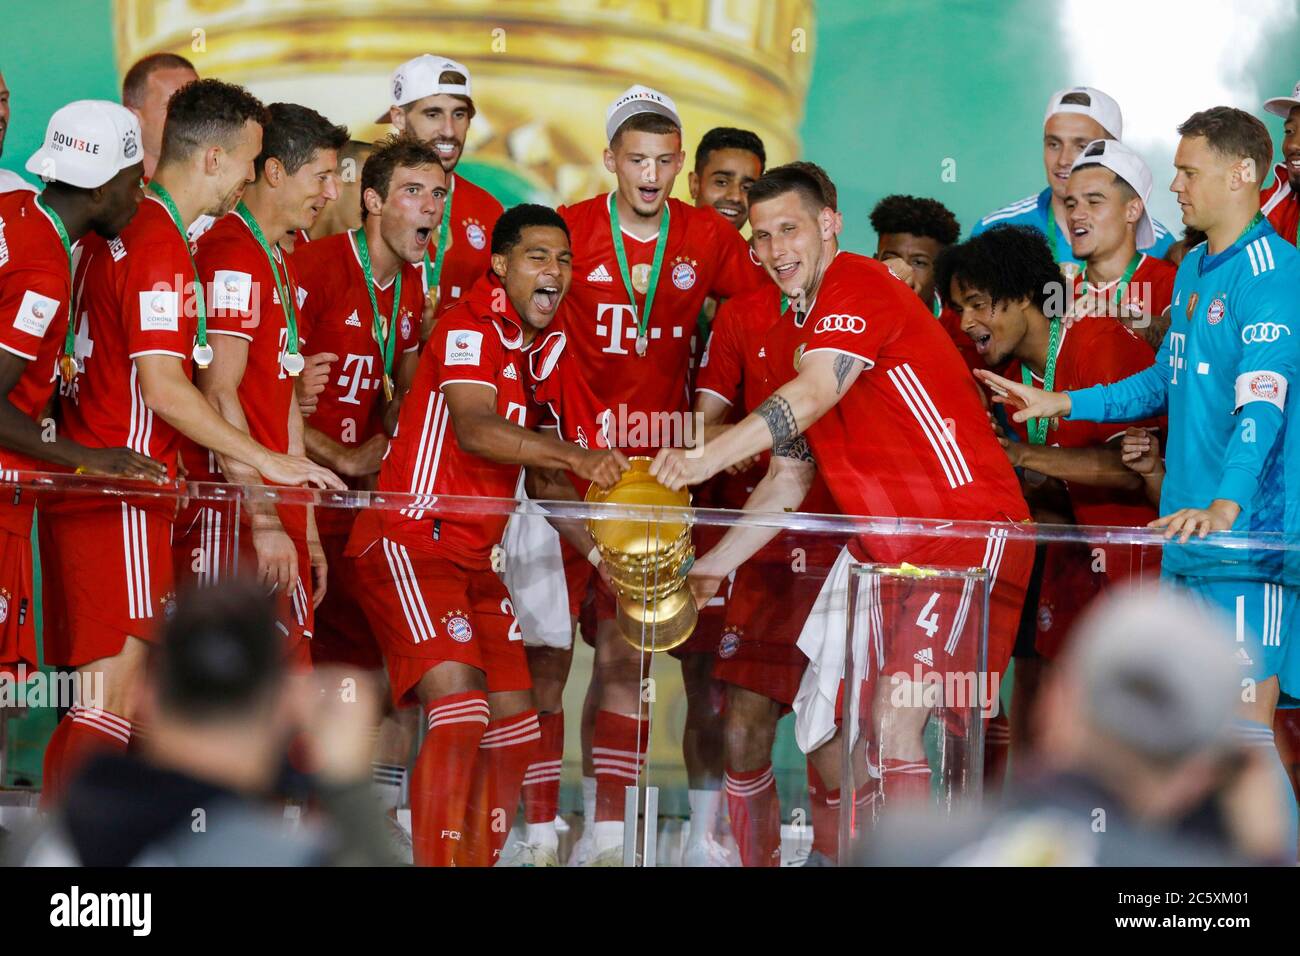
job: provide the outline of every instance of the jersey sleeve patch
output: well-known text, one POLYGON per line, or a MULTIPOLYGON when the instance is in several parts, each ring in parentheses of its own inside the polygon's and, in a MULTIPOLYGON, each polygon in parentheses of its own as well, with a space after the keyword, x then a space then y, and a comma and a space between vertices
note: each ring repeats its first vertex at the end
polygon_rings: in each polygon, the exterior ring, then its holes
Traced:
POLYGON ((252 287, 252 277, 250 273, 230 270, 216 270, 213 275, 212 286, 213 303, 211 307, 215 310, 245 312, 249 311, 252 287))
POLYGON ((481 364, 481 358, 483 335, 480 331, 467 330, 449 331, 446 340, 444 366, 477 366, 481 364))
POLYGON ((30 290, 26 290, 18 309, 13 325, 16 329, 39 338, 43 338, 60 305, 59 301, 30 290))
POLYGON ((138 292, 140 323, 141 332, 179 331, 179 293, 172 290, 152 290, 138 292))
POLYGON ((1237 378, 1235 384, 1235 402, 1237 410, 1252 402, 1263 401, 1272 404, 1283 412, 1288 386, 1288 382, 1284 375, 1270 371, 1261 370, 1242 373, 1237 378))

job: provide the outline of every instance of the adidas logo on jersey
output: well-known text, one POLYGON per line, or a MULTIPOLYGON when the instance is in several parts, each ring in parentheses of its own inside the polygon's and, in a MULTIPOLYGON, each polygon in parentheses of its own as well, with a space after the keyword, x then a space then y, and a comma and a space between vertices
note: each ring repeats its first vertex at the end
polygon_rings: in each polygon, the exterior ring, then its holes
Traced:
POLYGON ((513 363, 506 366, 503 372, 503 377, 507 379, 516 380, 518 379, 517 372, 513 363))
POLYGON ((914 659, 928 667, 932 667, 934 662, 933 657, 933 653, 931 649, 927 647, 922 649, 914 654, 914 659))
POLYGON ((362 324, 359 318, 358 312, 354 310, 344 323, 349 326, 361 327, 362 324))
POLYGON ((603 263, 587 275, 587 281, 592 282, 613 283, 612 276, 603 263))
POLYGON ((1248 667, 1253 666, 1253 660, 1244 648, 1238 648, 1236 654, 1237 660, 1240 665, 1248 667))

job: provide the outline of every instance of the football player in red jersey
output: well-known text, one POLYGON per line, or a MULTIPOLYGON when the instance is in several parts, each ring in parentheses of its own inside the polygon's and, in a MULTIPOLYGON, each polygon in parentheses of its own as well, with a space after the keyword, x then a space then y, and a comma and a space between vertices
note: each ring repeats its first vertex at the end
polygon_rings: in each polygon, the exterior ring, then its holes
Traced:
POLYGON ((422 865, 491 865, 510 828, 494 826, 501 814, 512 817, 525 771, 540 733, 530 691, 531 682, 510 598, 492 567, 492 552, 505 529, 505 516, 441 513, 436 499, 445 495, 513 498, 522 466, 566 470, 607 487, 620 477, 627 463, 616 451, 583 448, 530 430, 537 417, 523 376, 530 350, 555 316, 572 279, 568 227, 552 209, 524 204, 505 213, 494 228, 492 269, 458 305, 445 312, 423 353, 378 480, 378 491, 413 495, 401 511, 371 508, 358 515, 347 549, 362 606, 383 649, 395 705, 419 701, 429 727, 412 773, 411 794, 415 863, 422 865))
MULTIPOLYGON (((1278 235, 1296 245, 1300 221, 1300 83, 1297 83, 1290 97, 1274 97, 1265 102, 1264 110, 1284 119, 1283 136, 1280 147, 1284 161, 1273 168, 1273 181, 1268 187, 1261 187, 1261 210, 1273 226, 1278 235)), ((1265 172, 1261 170, 1257 173, 1262 183, 1265 172)))
MULTIPOLYGON (((587 380, 608 417, 611 445, 643 454, 663 444, 683 444, 692 438, 687 386, 696 321, 705 297, 727 298, 765 282, 742 237, 715 209, 694 207, 668 197, 684 162, 680 119, 670 98, 643 85, 630 88, 607 109, 605 167, 618 178, 615 191, 560 209, 574 239, 573 285, 561 309, 569 369, 587 380)), ((592 691, 598 701, 592 733, 596 823, 584 832, 607 861, 621 860, 623 787, 637 776, 648 737, 641 714, 640 655, 617 634, 611 597, 603 591, 597 605, 596 666, 592 691)), ((571 651, 544 648, 530 657, 538 687, 538 708, 558 722, 571 651)), ((582 579, 570 586, 570 594, 584 595, 595 574, 579 557, 566 561, 566 574, 582 579)))
MULTIPOLYGON (((101 247, 77 268, 79 294, 74 341, 75 378, 61 385, 63 430, 78 443, 100 447, 128 446, 167 465, 169 475, 176 475, 177 449, 182 435, 250 468, 276 483, 342 486, 331 474, 313 463, 274 452, 229 425, 195 387, 190 378, 192 359, 208 361, 205 298, 201 296, 185 230, 202 214, 223 215, 233 207, 253 174, 253 161, 261 146, 265 107, 242 88, 213 80, 193 82, 171 98, 161 161, 134 218, 115 241, 101 247)), ((155 622, 166 609, 173 582, 171 542, 175 503, 167 499, 89 500, 68 496, 42 505, 42 521, 49 529, 44 578, 59 583, 57 600, 47 599, 47 621, 60 620, 63 626, 45 630, 45 659, 50 664, 104 673, 105 701, 98 707, 74 710, 60 723, 46 749, 46 787, 55 794, 70 769, 95 747, 126 748, 135 711, 137 690, 155 622)))
POLYGON ((1075 281, 1075 297, 1066 322, 1081 316, 1107 316, 1118 319, 1144 339, 1153 350, 1158 349, 1169 324, 1169 310, 1177 268, 1171 262, 1138 251, 1154 242, 1154 228, 1147 209, 1152 183, 1151 172, 1140 156, 1116 140, 1098 140, 1088 144, 1075 161, 1067 184, 1065 202, 1072 252, 1084 264, 1075 281))
MULTIPOLYGON (((775 391, 752 414, 695 453, 661 449, 651 472, 672 489, 695 483, 768 448, 797 463, 777 507, 798 508, 815 470, 821 473, 840 511, 846 514, 1000 522, 1023 522, 1029 516, 1014 473, 991 432, 979 394, 952 342, 906 285, 895 279, 884 265, 837 249, 835 212, 826 206, 820 182, 804 170, 786 167, 768 171, 749 192, 754 251, 779 288, 762 288, 734 305, 780 311, 783 297, 790 306, 763 346, 775 391)), ((985 537, 957 541, 903 536, 857 536, 839 555, 799 644, 813 660, 796 701, 796 735, 828 785, 840 784, 834 688, 824 697, 823 668, 835 689, 842 675, 844 615, 829 613, 837 596, 842 609, 852 564, 863 561, 987 569, 992 581, 987 670, 999 675, 1007 664, 1032 559, 1032 545, 996 527, 985 537)), ((895 694, 913 684, 914 662, 931 674, 967 673, 977 682, 978 629, 960 595, 915 584, 901 589, 901 601, 876 608, 882 640, 880 672, 891 678, 870 683, 869 747, 864 752, 881 774, 878 789, 865 788, 865 761, 851 784, 875 801, 928 797, 930 772, 924 753, 924 731, 931 711, 895 694)), ((734 527, 728 534, 765 543, 771 531, 734 527)))
MULTIPOLYGON (((370 489, 387 447, 402 395, 410 387, 418 361, 419 323, 424 298, 419 267, 441 217, 447 179, 434 148, 408 137, 391 137, 377 145, 358 176, 359 227, 303 245, 292 257, 300 286, 306 294, 306 328, 312 347, 333 357, 333 369, 306 424, 305 440, 308 456, 342 475, 352 488, 370 489)), ((355 595, 355 582, 348 574, 335 575, 316 615, 317 626, 310 646, 315 666, 328 663, 359 671, 379 671, 384 662, 355 595)), ((400 797, 415 728, 413 708, 385 717, 376 745, 374 781, 386 811, 395 812, 400 797)), ((315 517, 328 566, 343 567, 342 556, 356 513, 343 508, 318 508, 315 517)))
MULTIPOLYGON (((78 101, 53 113, 42 146, 28 166, 49 177, 41 195, 23 188, 0 195, 0 397, 0 474, 7 478, 20 471, 49 471, 51 464, 84 473, 165 481, 165 466, 126 447, 104 448, 82 445, 61 429, 50 432, 39 423, 52 395, 66 346, 73 287, 73 247, 90 232, 112 239, 127 225, 139 205, 141 165, 139 124, 132 115, 118 105, 102 101, 78 101), (74 153, 64 144, 86 144, 74 153)), ((0 672, 23 661, 35 669, 31 531, 34 508, 32 497, 15 487, 0 508, 0 672)))
MULTIPOLYGON (((1105 316, 1077 319, 1067 327, 1058 314, 1065 307, 1059 296, 1040 291, 1058 288, 1061 280, 1042 233, 1021 227, 997 227, 945 252, 936 268, 947 302, 961 317, 962 325, 988 363, 1013 379, 1047 383, 1045 389, 1064 390, 1114 382, 1153 364, 1155 352, 1124 325, 1105 316)), ((1122 464, 1123 428, 1064 421, 1024 427, 1012 424, 1013 438, 998 435, 1012 465, 1025 470, 1024 490, 1037 520, 1050 523, 1143 527, 1157 516, 1144 491, 1142 479, 1122 464)), ((1106 543, 1098 549, 1081 544, 1055 542, 1039 545, 1034 571, 1036 603, 1025 608, 1021 635, 1014 652, 1017 670, 1011 709, 1011 749, 1018 754, 1032 743, 1034 703, 1044 661, 1057 657, 1077 615, 1107 582, 1158 577, 1160 551, 1106 543)), ((1152 420, 1141 424, 1159 431, 1164 423, 1152 420)))
POLYGON ((472 83, 468 69, 458 62, 432 54, 422 54, 398 66, 391 77, 392 106, 376 121, 391 121, 394 128, 433 146, 449 176, 448 195, 433 254, 426 254, 424 266, 425 286, 430 301, 423 324, 422 339, 427 339, 437 315, 464 295, 490 268, 489 238, 503 207, 485 190, 453 171, 462 157, 470 124, 476 112, 472 97, 472 83))
MULTIPOLYGON (((306 301, 291 260, 277 243, 293 231, 309 228, 325 204, 336 197, 337 152, 347 140, 347 131, 302 105, 279 103, 270 105, 261 150, 255 161, 256 177, 231 215, 221 219, 199 241, 196 259, 201 280, 211 289, 209 330, 213 360, 195 374, 199 388, 229 423, 272 450, 295 456, 305 455, 304 427, 293 380, 306 367, 301 348, 305 333, 297 321, 306 301)), ((256 566, 256 576, 280 594, 281 622, 290 655, 300 666, 309 666, 314 609, 326 593, 327 567, 311 506, 260 502, 247 504, 241 512, 240 554, 256 566)), ((219 460, 225 480, 243 484, 259 483, 257 473, 242 462, 219 460)), ((200 449, 191 475, 201 468, 206 449, 200 449)))
POLYGON ((945 308, 934 282, 934 263, 941 251, 959 240, 960 227, 955 217, 944 205, 933 199, 896 194, 884 197, 872 210, 870 222, 877 235, 876 259, 886 263, 901 261, 910 266, 913 285, 922 301, 939 321, 957 346, 968 366, 973 368, 982 366, 969 338, 961 332, 959 319, 950 309, 945 308))

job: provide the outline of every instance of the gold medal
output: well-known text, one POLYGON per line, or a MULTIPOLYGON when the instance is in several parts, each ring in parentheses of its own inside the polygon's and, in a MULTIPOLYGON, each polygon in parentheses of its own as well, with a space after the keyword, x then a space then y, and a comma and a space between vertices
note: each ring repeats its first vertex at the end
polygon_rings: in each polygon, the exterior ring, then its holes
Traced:
POLYGON ((78 372, 78 366, 74 357, 70 355, 65 354, 60 357, 59 366, 62 379, 66 383, 71 383, 78 372))
POLYGON ((386 402, 392 402, 394 395, 394 386, 392 377, 385 373, 382 377, 384 394, 386 402))
POLYGON ((648 292, 651 267, 649 264, 638 264, 631 267, 631 281, 634 288, 638 293, 644 295, 648 292))

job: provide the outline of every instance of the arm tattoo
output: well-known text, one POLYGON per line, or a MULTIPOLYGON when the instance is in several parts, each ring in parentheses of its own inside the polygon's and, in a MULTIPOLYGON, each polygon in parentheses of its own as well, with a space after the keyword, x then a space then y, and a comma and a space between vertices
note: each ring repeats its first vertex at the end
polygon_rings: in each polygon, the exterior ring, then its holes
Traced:
POLYGON ((778 449, 788 444, 799 435, 796 418, 790 404, 780 394, 773 394, 756 408, 754 413, 765 422, 771 434, 773 450, 778 449))
POLYGON ((842 393, 847 377, 857 365, 862 364, 862 360, 844 353, 838 353, 835 359, 833 368, 837 384, 836 394, 842 393))
POLYGON ((807 463, 816 464, 807 440, 802 434, 779 446, 774 446, 772 452, 773 456, 790 459, 807 463))

